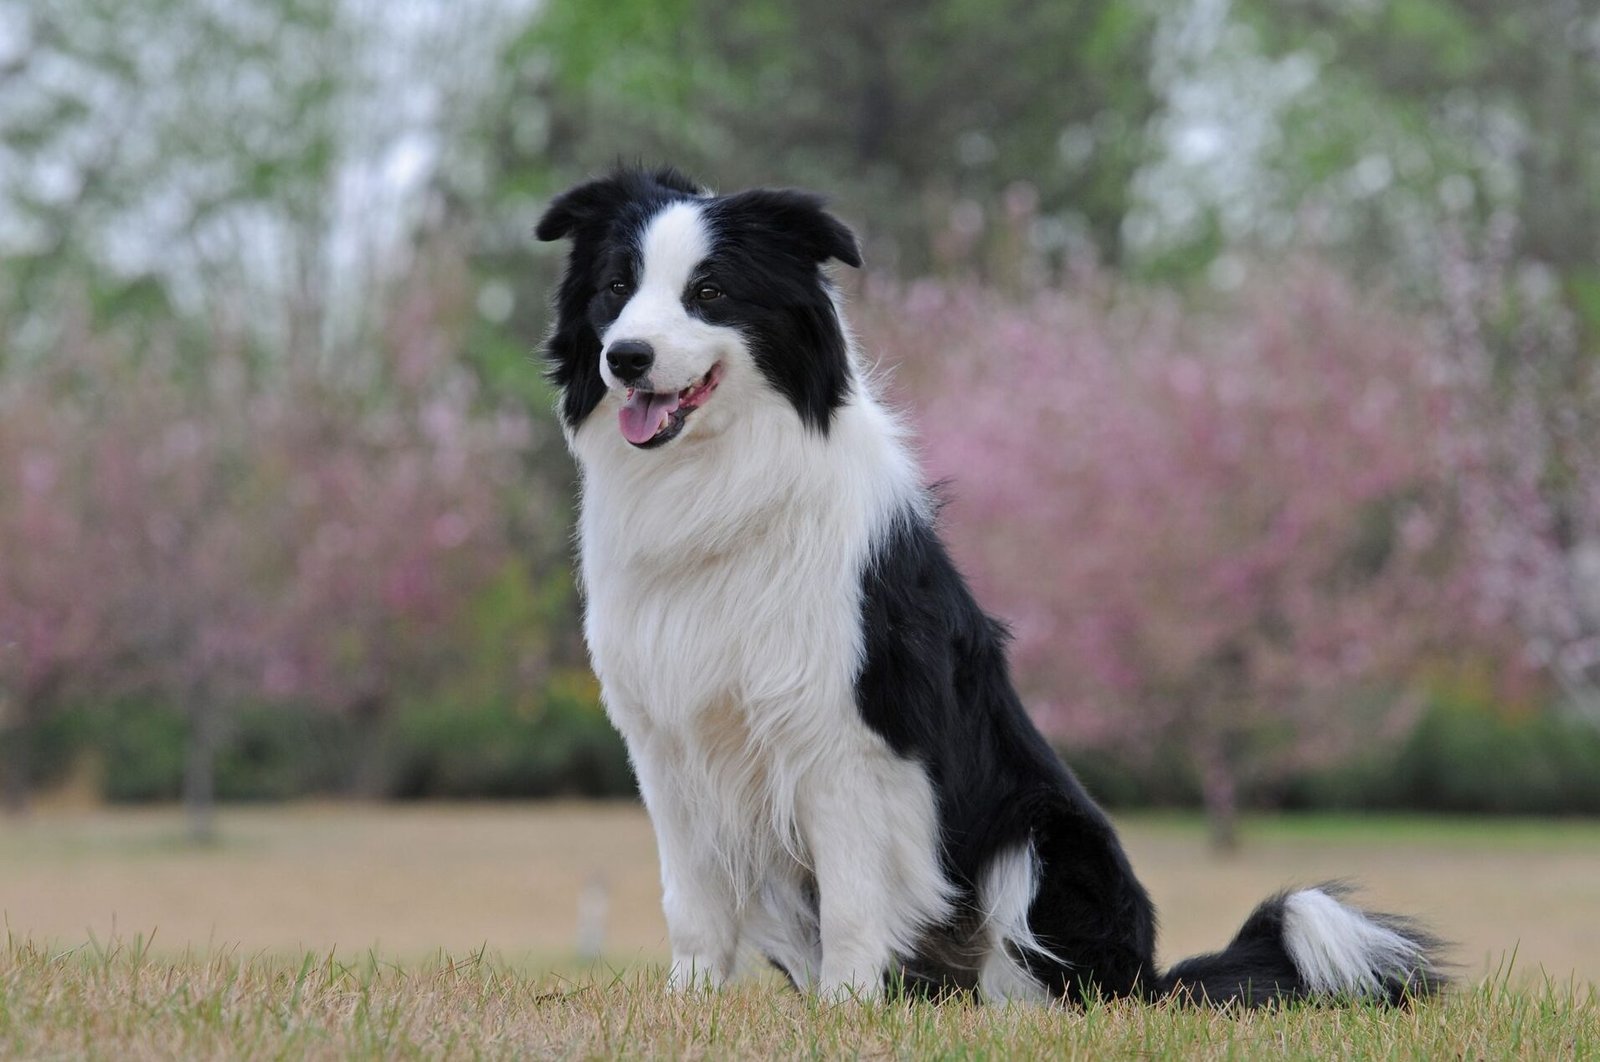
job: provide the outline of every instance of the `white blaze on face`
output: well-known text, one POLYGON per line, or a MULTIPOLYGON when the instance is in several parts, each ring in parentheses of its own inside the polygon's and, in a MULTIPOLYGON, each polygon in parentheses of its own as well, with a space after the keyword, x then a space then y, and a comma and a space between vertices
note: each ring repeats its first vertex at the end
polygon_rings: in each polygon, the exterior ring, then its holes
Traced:
MULTIPOLYGON (((643 340, 653 348, 656 361, 645 383, 648 390, 659 392, 679 391, 703 377, 719 357, 728 329, 712 326, 688 313, 684 300, 690 281, 711 250, 711 236, 699 203, 682 201, 667 206, 648 222, 640 243, 641 268, 634 294, 601 338, 603 349, 620 340, 643 340)), ((608 387, 620 387, 602 356, 601 374, 608 387)))

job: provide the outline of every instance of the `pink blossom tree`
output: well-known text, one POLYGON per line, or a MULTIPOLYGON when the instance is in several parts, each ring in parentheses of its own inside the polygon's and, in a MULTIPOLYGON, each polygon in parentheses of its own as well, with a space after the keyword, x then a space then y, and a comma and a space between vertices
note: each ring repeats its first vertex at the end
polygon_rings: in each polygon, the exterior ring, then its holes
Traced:
POLYGON ((457 361, 448 284, 416 277, 397 303, 381 346, 386 382, 359 395, 316 378, 298 378, 286 401, 273 406, 263 425, 276 466, 269 473, 270 489, 281 501, 267 518, 273 537, 291 543, 263 683, 276 696, 296 696, 350 716, 363 736, 364 759, 354 772, 353 788, 368 796, 382 788, 384 752, 375 745, 383 724, 403 699, 425 693, 462 664, 468 609, 477 594, 512 564, 514 526, 543 497, 520 463, 532 435, 526 417, 512 410, 479 409, 477 388, 457 361))
POLYGON ((93 529, 92 550, 109 574, 92 592, 109 618, 110 637, 124 663, 94 689, 100 696, 133 690, 157 693, 181 710, 189 723, 182 789, 193 838, 204 842, 212 838, 215 762, 232 707, 250 691, 275 599, 270 579, 274 556, 285 544, 259 533, 262 504, 251 466, 261 457, 242 368, 223 350, 197 370, 179 371, 173 349, 154 347, 135 358, 107 358, 94 366, 97 382, 92 423, 76 444, 86 453, 92 476, 76 503, 93 529))
POLYGON ((88 470, 79 441, 89 427, 80 409, 55 403, 54 382, 39 374, 14 373, 0 379, 0 774, 4 808, 17 813, 26 806, 31 780, 34 729, 69 688, 103 676, 111 655, 107 636, 108 609, 97 589, 106 583, 105 555, 93 549, 93 533, 78 502, 88 470))
POLYGON ((191 742, 186 792, 210 780, 211 705, 225 671, 237 672, 255 644, 253 623, 263 610, 250 578, 251 535, 234 502, 247 437, 241 418, 204 413, 216 396, 200 397, 173 372, 171 347, 157 339, 138 355, 116 335, 95 334, 82 314, 64 313, 55 356, 50 363, 11 368, 0 381, 0 474, 12 481, 0 484, 0 543, 6 561, 0 571, 0 688, 8 691, 14 732, 8 740, 10 803, 18 805, 26 794, 28 733, 68 692, 87 698, 158 685, 184 706, 200 738, 191 742))
POLYGON ((545 496, 522 462, 532 434, 526 416, 485 403, 458 358, 462 285, 419 274, 385 301, 383 322, 345 362, 301 356, 251 366, 246 348, 220 328, 205 341, 124 343, 68 319, 54 363, 0 372, 0 718, 6 732, 7 790, 16 801, 27 791, 26 735, 70 684, 91 699, 133 690, 155 694, 181 710, 188 721, 183 790, 194 838, 212 836, 216 762, 237 706, 306 703, 352 715, 371 735, 400 697, 423 694, 461 664, 470 603, 514 563, 514 534, 545 496))
POLYGON ((1206 313, 1083 278, 1073 294, 1044 293, 1021 305, 972 288, 923 286, 879 296, 863 324, 869 347, 909 370, 931 475, 949 479, 947 521, 955 553, 975 579, 982 599, 1015 629, 1015 667, 1039 721, 1054 738, 1082 746, 1177 744, 1195 765, 1217 844, 1232 845, 1240 791, 1407 727, 1417 705, 1402 689, 1407 670, 1445 634, 1457 567, 1452 550, 1453 498, 1443 446, 1462 384, 1435 339, 1321 269, 1305 268, 1253 285, 1237 305, 1206 313))
POLYGON ((1490 241, 1475 255, 1447 236, 1443 253, 1444 332, 1464 374, 1474 382, 1469 401, 1459 404, 1451 458, 1461 495, 1463 535, 1473 577, 1461 606, 1478 630, 1515 630, 1524 653, 1513 664, 1541 669, 1558 687, 1560 704, 1600 727, 1600 366, 1585 348, 1577 323, 1556 292, 1519 267, 1513 251, 1515 228, 1504 217, 1492 224, 1490 241))

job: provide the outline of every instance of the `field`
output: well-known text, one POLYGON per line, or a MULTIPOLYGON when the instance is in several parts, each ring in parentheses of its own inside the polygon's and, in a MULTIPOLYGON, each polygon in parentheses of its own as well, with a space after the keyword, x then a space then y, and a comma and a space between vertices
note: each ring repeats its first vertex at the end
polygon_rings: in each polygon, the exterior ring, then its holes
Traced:
POLYGON ((173 812, 43 811, 26 820, 0 823, 0 903, 9 939, 0 959, 0 1056, 439 1055, 610 1057, 614 1055, 992 1057, 1023 1055, 1225 1057, 1256 1052, 1296 1056, 1600 1057, 1600 1014, 1589 985, 1600 978, 1600 824, 1324 818, 1252 820, 1239 856, 1221 861, 1206 853, 1201 825, 1191 818, 1132 818, 1123 823, 1133 860, 1163 911, 1163 955, 1168 959, 1222 944, 1254 900, 1285 883, 1354 876, 1375 905, 1422 914, 1453 941, 1463 987, 1445 1001, 1405 1011, 1300 1009, 1241 1018, 1162 1008, 1117 1006, 1081 1012, 918 1005, 823 1006, 787 992, 766 977, 717 996, 679 1001, 661 992, 659 962, 666 956, 648 825, 632 806, 306 807, 225 812, 220 846, 196 850, 182 843, 181 821, 173 812), (577 959, 579 924, 603 944, 597 964, 577 959))

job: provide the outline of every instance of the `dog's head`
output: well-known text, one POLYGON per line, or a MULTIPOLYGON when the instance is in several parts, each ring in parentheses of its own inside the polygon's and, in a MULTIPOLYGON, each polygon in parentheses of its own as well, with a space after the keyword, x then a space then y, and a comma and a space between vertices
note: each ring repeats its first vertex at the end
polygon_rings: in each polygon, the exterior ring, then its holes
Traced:
POLYGON ((851 230, 825 211, 820 197, 799 191, 762 189, 713 197, 674 170, 624 170, 570 189, 552 202, 535 229, 539 240, 571 239, 572 248, 556 302, 556 322, 547 346, 554 380, 562 390, 561 415, 572 431, 612 398, 621 435, 637 449, 657 448, 678 437, 713 432, 724 419, 696 414, 718 400, 717 393, 763 386, 785 399, 805 425, 823 434, 851 386, 847 344, 822 265, 832 258, 859 267, 859 251, 851 230))

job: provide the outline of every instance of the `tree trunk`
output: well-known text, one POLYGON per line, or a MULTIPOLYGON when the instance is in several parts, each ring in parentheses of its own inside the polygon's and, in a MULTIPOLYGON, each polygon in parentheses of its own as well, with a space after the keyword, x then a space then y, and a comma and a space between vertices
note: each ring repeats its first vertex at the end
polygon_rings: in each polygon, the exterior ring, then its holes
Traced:
POLYGON ((183 801, 188 821, 189 836, 192 842, 203 845, 212 843, 216 840, 215 817, 215 780, 219 722, 215 708, 204 695, 195 695, 188 708, 189 728, 183 782, 183 801))
POLYGON ((1237 778, 1223 738, 1213 736, 1203 740, 1198 757, 1201 779, 1202 795, 1212 850, 1219 854, 1232 854, 1238 850, 1238 787, 1237 778))
POLYGON ((0 805, 8 815, 19 816, 26 813, 28 809, 32 778, 33 729, 29 712, 23 702, 0 696, 0 805))
POLYGON ((355 760, 347 783, 351 797, 362 800, 378 800, 388 794, 391 773, 390 750, 387 743, 388 699, 383 693, 373 693, 358 700, 350 710, 356 737, 355 760))
POLYGON ((0 803, 7 815, 20 816, 27 813, 31 786, 31 762, 32 740, 31 727, 19 720, 0 731, 0 778, 4 779, 0 787, 0 803))

